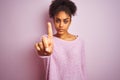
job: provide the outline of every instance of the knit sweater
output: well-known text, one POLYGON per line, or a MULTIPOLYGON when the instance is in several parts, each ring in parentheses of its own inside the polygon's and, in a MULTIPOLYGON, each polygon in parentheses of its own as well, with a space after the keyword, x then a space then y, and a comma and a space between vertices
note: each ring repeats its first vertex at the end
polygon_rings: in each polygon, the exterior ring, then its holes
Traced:
POLYGON ((69 41, 58 38, 54 36, 53 37, 53 41, 54 45, 53 52, 50 56, 40 56, 40 58, 43 64, 41 64, 41 79, 39 80, 86 80, 86 74, 85 53, 84 42, 81 38, 77 37, 75 40, 69 41))

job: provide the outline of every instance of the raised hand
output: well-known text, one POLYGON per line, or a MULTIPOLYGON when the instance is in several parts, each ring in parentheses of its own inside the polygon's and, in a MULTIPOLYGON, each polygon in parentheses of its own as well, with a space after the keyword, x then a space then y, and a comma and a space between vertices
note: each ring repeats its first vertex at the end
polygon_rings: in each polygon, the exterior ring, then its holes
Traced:
POLYGON ((44 56, 52 55, 51 54, 53 51, 53 36, 52 27, 50 22, 48 22, 48 37, 43 36, 41 41, 40 42, 35 44, 35 48, 37 49, 39 55, 44 56))

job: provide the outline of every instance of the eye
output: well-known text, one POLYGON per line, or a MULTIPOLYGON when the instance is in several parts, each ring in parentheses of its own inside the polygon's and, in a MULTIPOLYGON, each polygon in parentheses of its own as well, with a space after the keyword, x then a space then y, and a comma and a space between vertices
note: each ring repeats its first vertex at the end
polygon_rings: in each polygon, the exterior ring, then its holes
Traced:
POLYGON ((60 20, 58 19, 55 20, 56 23, 60 23, 60 20))
POLYGON ((68 22, 68 20, 64 20, 64 23, 67 24, 68 22))

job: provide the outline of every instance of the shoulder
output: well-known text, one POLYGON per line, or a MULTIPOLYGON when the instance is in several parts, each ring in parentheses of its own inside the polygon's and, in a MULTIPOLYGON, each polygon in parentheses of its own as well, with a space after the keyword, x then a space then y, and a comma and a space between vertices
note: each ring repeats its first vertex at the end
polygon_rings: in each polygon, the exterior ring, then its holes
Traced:
POLYGON ((82 36, 76 35, 77 37, 77 42, 83 45, 85 44, 85 42, 84 38, 80 37, 82 36))

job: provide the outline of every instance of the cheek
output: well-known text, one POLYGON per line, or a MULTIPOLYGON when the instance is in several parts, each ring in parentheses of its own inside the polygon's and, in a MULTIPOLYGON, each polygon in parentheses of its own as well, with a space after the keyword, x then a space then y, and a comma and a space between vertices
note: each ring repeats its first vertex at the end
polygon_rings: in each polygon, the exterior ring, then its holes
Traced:
POLYGON ((66 24, 66 28, 68 29, 70 25, 71 24, 66 24))
POLYGON ((55 29, 58 29, 59 27, 59 25, 55 23, 54 24, 55 29))
POLYGON ((55 27, 56 27, 60 26, 56 23, 54 23, 55 27))

